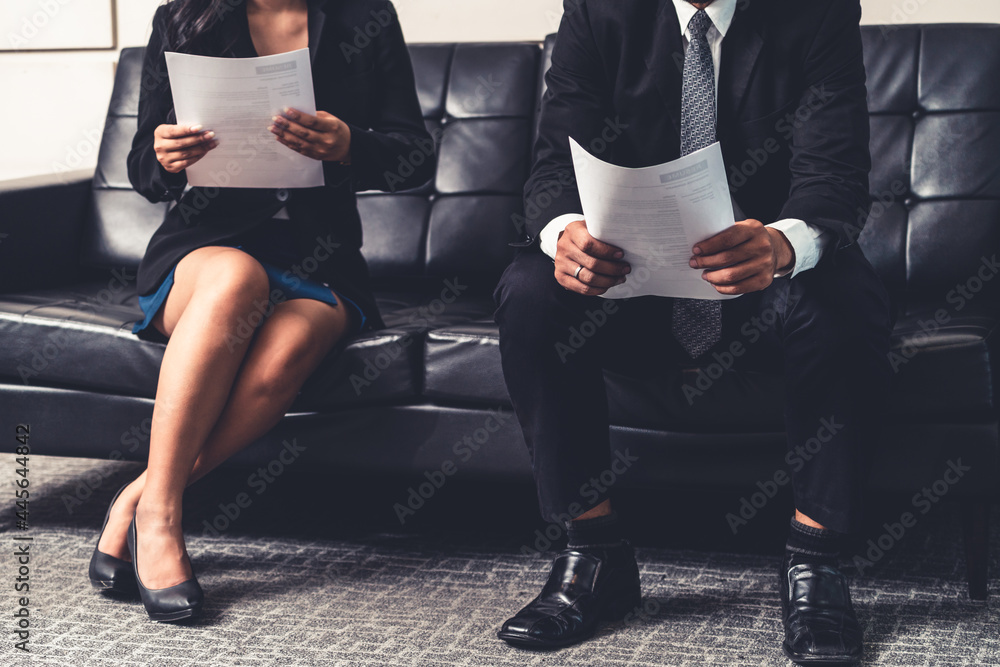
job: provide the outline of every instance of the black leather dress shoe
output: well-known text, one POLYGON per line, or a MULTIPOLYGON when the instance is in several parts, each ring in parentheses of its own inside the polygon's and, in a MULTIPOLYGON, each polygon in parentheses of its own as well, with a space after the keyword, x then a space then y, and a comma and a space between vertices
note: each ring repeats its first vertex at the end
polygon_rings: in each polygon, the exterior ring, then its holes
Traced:
POLYGON ((785 655, 798 665, 855 665, 861 660, 863 640, 862 631, 852 606, 846 577, 836 568, 828 565, 806 563, 790 565, 786 557, 780 572, 785 634, 783 648, 785 655))
POLYGON ((547 582, 539 595, 513 617, 506 621, 498 633, 498 637, 515 646, 533 649, 553 649, 571 645, 592 637, 601 621, 618 621, 641 604, 639 574, 632 547, 625 541, 622 546, 605 550, 584 552, 568 549, 563 551, 556 556, 547 582))
MULTIPOLYGON (((111 592, 123 594, 134 594, 137 589, 132 563, 122 560, 99 551, 96 545, 89 566, 88 571, 90 582, 95 589, 102 592, 111 592)), ((114 496, 108 508, 98 540, 98 544, 109 519, 111 510, 120 495, 129 484, 125 484, 114 496)))
POLYGON ((149 589, 144 586, 138 573, 136 538, 136 525, 134 517, 128 531, 128 544, 131 555, 134 575, 144 607, 152 620, 162 622, 173 622, 192 618, 201 614, 204 596, 200 586, 192 571, 192 578, 171 587, 160 589, 149 589))

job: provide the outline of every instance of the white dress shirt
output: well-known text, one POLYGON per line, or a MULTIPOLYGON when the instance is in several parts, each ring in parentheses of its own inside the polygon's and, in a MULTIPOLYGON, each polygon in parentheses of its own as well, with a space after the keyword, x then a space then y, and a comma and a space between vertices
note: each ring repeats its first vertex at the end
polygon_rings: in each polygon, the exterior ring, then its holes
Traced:
MULTIPOLYGON (((788 218, 766 225, 782 232, 791 246, 795 256, 794 264, 790 271, 775 276, 790 274, 792 278, 799 273, 814 267, 818 262, 825 248, 833 237, 832 233, 798 219, 788 218)), ((716 94, 718 86, 723 40, 732 22, 738 0, 716 0, 705 9, 713 24, 706 33, 714 63, 716 94)), ((575 213, 558 216, 547 224, 539 234, 541 251, 554 259, 559 235, 569 223, 583 219, 584 215, 575 213)), ((672 0, 681 26, 683 46, 686 50, 689 40, 688 24, 698 10, 686 0, 672 0)))

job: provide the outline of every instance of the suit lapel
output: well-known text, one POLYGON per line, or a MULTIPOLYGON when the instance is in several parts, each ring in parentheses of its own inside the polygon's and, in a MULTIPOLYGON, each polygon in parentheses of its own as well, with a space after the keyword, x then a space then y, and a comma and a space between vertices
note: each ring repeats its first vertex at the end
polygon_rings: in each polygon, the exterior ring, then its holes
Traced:
POLYGON ((729 132, 736 120, 743 104, 748 85, 763 44, 763 28, 751 8, 753 3, 738 3, 732 23, 723 41, 718 91, 718 134, 720 141, 729 132))
POLYGON ((671 0, 660 0, 660 6, 656 17, 651 48, 645 59, 645 63, 652 76, 656 86, 666 105, 668 113, 679 136, 680 131, 681 85, 684 54, 680 28, 671 0))

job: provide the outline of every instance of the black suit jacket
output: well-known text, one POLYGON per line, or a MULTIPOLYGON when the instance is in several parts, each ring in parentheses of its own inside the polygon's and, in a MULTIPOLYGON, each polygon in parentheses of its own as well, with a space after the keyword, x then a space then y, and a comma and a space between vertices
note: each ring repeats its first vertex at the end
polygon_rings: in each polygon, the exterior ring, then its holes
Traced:
MULTIPOLYGON (((138 294, 150 294, 181 258, 195 248, 222 243, 272 217, 283 205, 288 207, 291 232, 302 257, 312 256, 319 236, 327 244, 340 244, 332 258, 321 263, 311 279, 327 282, 346 297, 355 301, 368 316, 368 326, 382 326, 370 289, 367 267, 361 254, 362 232, 354 192, 371 189, 387 190, 414 187, 428 181, 434 172, 433 143, 425 128, 415 89, 412 67, 393 5, 386 0, 352 0, 343 2, 309 1, 309 45, 317 108, 333 114, 350 125, 352 141, 350 167, 324 162, 325 187, 301 189, 190 188, 185 195, 186 174, 168 174, 154 157, 153 132, 159 124, 176 122, 163 51, 174 49, 165 43, 164 28, 169 5, 161 6, 154 15, 152 36, 146 49, 138 115, 138 127, 128 159, 128 174, 133 187, 152 202, 176 200, 150 241, 138 271, 138 294), (422 153, 423 160, 409 160, 414 151, 422 153), (413 168, 399 168, 412 162, 413 168)), ((243 2, 228 2, 223 20, 213 29, 210 52, 199 55, 246 57, 256 56, 243 2)))
MULTIPOLYGON (((854 243, 869 210, 869 126, 859 24, 860 0, 741 0, 723 42, 719 79, 717 135, 720 141, 733 197, 747 216, 767 223, 795 217, 835 233, 840 247, 854 243)), ((567 0, 546 82, 532 172, 525 190, 527 233, 533 240, 546 223, 561 214, 582 212, 566 135, 606 161, 629 167, 649 166, 678 158, 683 56, 682 32, 671 0, 567 0)))

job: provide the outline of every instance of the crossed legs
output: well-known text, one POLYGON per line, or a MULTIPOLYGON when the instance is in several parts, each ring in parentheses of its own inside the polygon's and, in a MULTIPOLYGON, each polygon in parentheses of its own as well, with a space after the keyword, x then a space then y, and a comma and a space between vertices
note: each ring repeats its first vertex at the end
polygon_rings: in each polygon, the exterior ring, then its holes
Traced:
POLYGON ((149 461, 146 471, 124 491, 116 502, 98 548, 109 555, 130 561, 126 540, 127 527, 134 513, 139 536, 141 581, 149 588, 167 588, 191 577, 181 530, 181 502, 184 489, 278 423, 313 370, 349 328, 347 309, 306 298, 280 302, 251 338, 240 338, 236 328, 269 299, 269 283, 265 271, 253 257, 235 248, 211 246, 192 251, 178 263, 173 289, 152 324, 169 338, 159 376, 151 431, 149 461))

